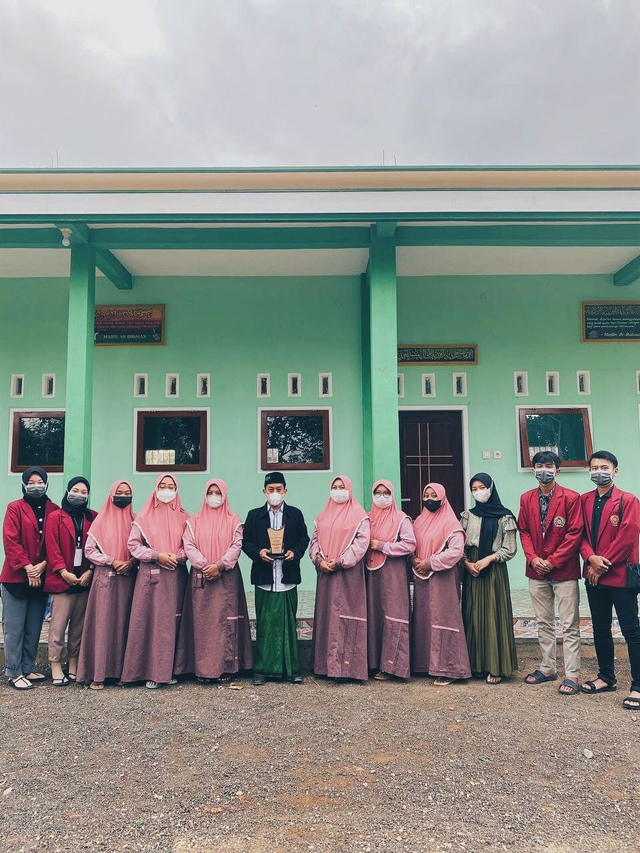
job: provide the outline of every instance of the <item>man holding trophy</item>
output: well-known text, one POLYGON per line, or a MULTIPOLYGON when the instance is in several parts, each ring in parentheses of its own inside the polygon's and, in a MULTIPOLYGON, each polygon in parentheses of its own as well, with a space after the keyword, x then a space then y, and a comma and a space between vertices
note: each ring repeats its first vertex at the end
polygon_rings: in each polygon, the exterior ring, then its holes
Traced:
POLYGON ((302 511, 284 502, 287 489, 284 474, 274 471, 265 475, 264 488, 266 504, 250 511, 244 525, 243 550, 252 561, 251 582, 255 586, 256 642, 253 683, 261 686, 267 678, 287 679, 293 683, 301 683, 297 643, 297 585, 301 583, 300 562, 309 544, 309 538, 302 511))

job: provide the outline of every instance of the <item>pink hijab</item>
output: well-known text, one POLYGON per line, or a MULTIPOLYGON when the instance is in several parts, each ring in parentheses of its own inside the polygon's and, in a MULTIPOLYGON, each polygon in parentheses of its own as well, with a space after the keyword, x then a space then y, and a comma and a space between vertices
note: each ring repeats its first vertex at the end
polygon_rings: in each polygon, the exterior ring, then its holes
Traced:
POLYGON ((352 489, 352 482, 349 477, 338 475, 332 481, 331 485, 338 479, 342 480, 349 494, 349 500, 342 504, 338 504, 329 498, 325 507, 315 521, 319 547, 324 557, 333 560, 338 560, 355 539, 359 525, 368 515, 362 506, 353 498, 352 489))
POLYGON ((88 534, 95 542, 97 546, 102 553, 120 561, 125 561, 131 559, 127 544, 128 538, 135 515, 131 505, 120 509, 114 505, 113 499, 119 486, 125 484, 133 491, 131 484, 125 480, 118 480, 113 483, 109 490, 109 494, 92 525, 88 534))
POLYGON ((208 481, 205 487, 205 497, 200 511, 192 516, 187 521, 187 525, 192 531, 197 548, 209 561, 213 562, 220 559, 226 552, 232 543, 235 532, 242 523, 240 517, 228 508, 228 489, 225 480, 214 478, 208 481), (212 485, 216 485, 221 490, 223 501, 220 507, 212 508, 207 502, 207 492, 212 485))
POLYGON ((187 513, 182 507, 179 495, 176 491, 176 498, 167 505, 158 500, 156 493, 159 484, 166 477, 170 477, 177 486, 177 480, 173 474, 162 474, 157 479, 152 493, 133 523, 140 529, 148 545, 157 552, 177 554, 181 547, 187 513))
MULTIPOLYGON (((394 488, 391 482, 386 480, 379 480, 374 483, 372 490, 372 496, 378 486, 383 485, 391 492, 392 502, 388 508, 379 508, 373 503, 370 511, 371 527, 371 538, 383 542, 396 542, 398 537, 401 524, 408 516, 397 508, 394 495, 394 488)), ((368 549, 366 563, 367 569, 374 570, 381 568, 386 563, 386 555, 379 551, 368 549)))
POLYGON ((423 491, 423 499, 426 488, 431 488, 442 502, 441 506, 437 511, 432 513, 425 509, 415 521, 414 526, 417 544, 416 554, 422 561, 442 551, 450 538, 456 532, 464 532, 460 521, 451 507, 446 497, 446 492, 443 486, 437 483, 428 483, 423 491))

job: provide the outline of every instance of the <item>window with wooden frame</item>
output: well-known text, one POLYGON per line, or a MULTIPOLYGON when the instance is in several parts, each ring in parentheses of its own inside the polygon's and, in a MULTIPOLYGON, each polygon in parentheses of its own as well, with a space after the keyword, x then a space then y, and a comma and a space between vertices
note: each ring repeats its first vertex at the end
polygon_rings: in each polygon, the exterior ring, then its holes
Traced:
POLYGON ((64 459, 64 447, 65 415, 64 411, 14 411, 12 419, 12 437, 10 469, 12 473, 23 473, 29 466, 37 465, 52 473, 62 472, 64 459))
POLYGON ((198 472, 207 470, 208 456, 207 447, 208 425, 208 410, 137 410, 136 415, 136 472, 198 472))
POLYGON ((563 468, 572 469, 587 468, 589 459, 593 451, 593 444, 588 407, 529 408, 519 407, 518 412, 520 467, 524 469, 530 467, 533 456, 540 451, 552 451, 559 455, 563 463, 563 468))
POLYGON ((260 462, 262 470, 288 470, 293 471, 330 470, 331 460, 329 418, 329 409, 306 410, 302 409, 286 409, 282 410, 262 410, 260 414, 260 462))

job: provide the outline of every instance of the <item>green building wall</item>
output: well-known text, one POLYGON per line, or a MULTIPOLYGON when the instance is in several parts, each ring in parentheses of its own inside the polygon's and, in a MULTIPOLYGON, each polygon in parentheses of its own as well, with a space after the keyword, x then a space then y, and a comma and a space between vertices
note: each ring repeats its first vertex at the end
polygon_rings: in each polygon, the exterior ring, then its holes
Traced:
MULTIPOLYGON (((205 479, 216 474, 229 481, 232 506, 242 515, 261 500, 262 475, 258 472, 258 406, 332 406, 334 473, 289 473, 289 500, 303 509, 311 530, 334 475, 342 472, 353 477, 357 498, 362 499, 361 277, 225 278, 137 278, 133 291, 118 291, 104 279, 97 279, 96 303, 165 303, 167 307, 167 338, 165 347, 98 347, 95 351, 92 482, 92 506, 98 509, 112 480, 122 476, 133 481, 137 510, 151 492, 155 474, 132 474, 134 408, 210 407, 210 474, 179 474, 182 503, 191 513, 200 506, 205 479), (166 372, 180 373, 180 399, 166 400, 164 386, 166 372), (264 401, 256 397, 256 373, 271 373, 271 397, 264 401), (149 374, 149 397, 133 398, 133 373, 149 374), (333 373, 333 398, 318 397, 318 372, 333 373), (293 399, 287 396, 287 373, 302 373, 302 397, 293 399), (196 397, 196 374, 211 373, 211 398, 196 397)), ((636 373, 640 366, 635 344, 585 344, 580 341, 580 300, 638 298, 638 286, 614 292, 608 276, 454 276, 398 279, 398 343, 478 343, 479 365, 463 367, 404 367, 405 393, 400 406, 467 406, 470 471, 487 470, 496 480, 504 503, 517 511, 520 493, 536 485, 532 475, 517 472, 515 405, 591 405, 594 445, 615 451, 620 460, 620 486, 639 492, 640 438, 636 373), (515 397, 513 375, 516 370, 529 371, 529 397, 515 397), (453 370, 467 372, 468 397, 453 397, 453 370), (422 398, 421 373, 436 373, 437 398, 422 398), (545 372, 560 371, 560 396, 548 397, 545 392, 545 372), (591 395, 577 395, 577 370, 591 371, 591 395), (483 460, 482 451, 501 451, 502 459, 483 460)), ((68 281, 64 278, 3 280, 0 290, 0 457, 0 504, 20 496, 19 476, 8 474, 10 409, 64 408, 68 281), (56 398, 42 400, 41 377, 46 371, 57 374, 56 398), (19 401, 10 399, 10 375, 25 374, 25 395, 19 401)), ((587 472, 564 472, 563 484, 582 492, 591 488, 587 472)), ((525 587, 521 554, 510 565, 512 586, 525 587)), ((311 588, 316 580, 309 560, 304 561, 303 587, 311 588)), ((49 494, 58 501, 62 492, 62 475, 53 475, 49 494)))

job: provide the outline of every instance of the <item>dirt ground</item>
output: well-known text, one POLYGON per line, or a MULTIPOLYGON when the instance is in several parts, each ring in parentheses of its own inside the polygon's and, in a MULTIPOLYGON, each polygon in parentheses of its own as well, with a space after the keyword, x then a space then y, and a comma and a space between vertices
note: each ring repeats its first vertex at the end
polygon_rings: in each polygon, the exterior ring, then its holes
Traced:
MULTIPOLYGON (((242 678, 243 691, 188 682, 153 692, 137 687, 110 687, 100 694, 75 685, 58 690, 49 683, 24 695, 0 685, 1 752, 0 759, 0 849, 5 853, 40 851, 161 851, 165 853, 275 853, 365 851, 437 853, 441 851, 503 851, 565 853, 621 853, 640 850, 638 828, 640 800, 640 717, 620 708, 629 679, 625 647, 618 645, 621 690, 596 697, 560 697, 554 684, 524 687, 520 676, 537 665, 536 645, 519 646, 521 675, 496 688, 474 681, 437 689, 429 679, 335 687, 309 676, 302 687, 271 682, 259 688, 242 678)), ((584 676, 594 676, 593 647, 585 646, 584 676)))

